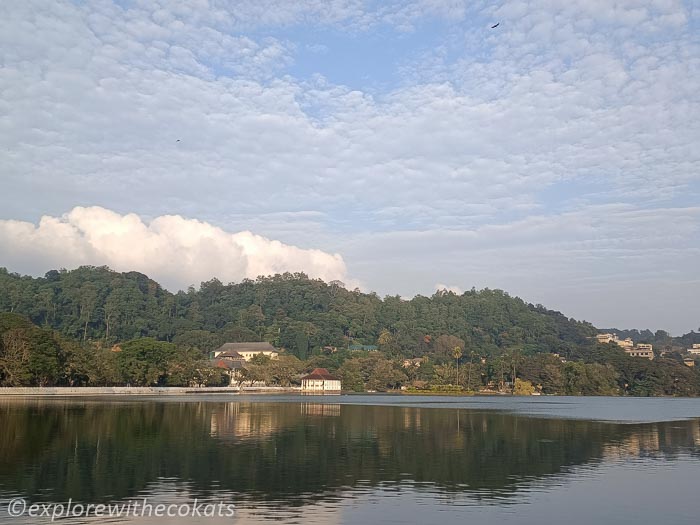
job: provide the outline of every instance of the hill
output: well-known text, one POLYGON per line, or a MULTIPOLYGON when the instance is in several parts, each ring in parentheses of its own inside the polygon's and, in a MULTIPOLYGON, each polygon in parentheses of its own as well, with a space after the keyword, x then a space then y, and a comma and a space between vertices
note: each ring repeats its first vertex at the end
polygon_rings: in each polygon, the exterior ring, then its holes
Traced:
MULTIPOLYGON (((286 350, 278 360, 261 359, 247 364, 240 380, 286 386, 297 383, 302 374, 316 367, 326 367, 341 377, 344 389, 381 391, 407 387, 431 391, 496 390, 575 395, 699 395, 700 372, 685 365, 676 343, 694 339, 694 332, 671 342, 667 356, 650 360, 628 356, 614 344, 596 344, 595 327, 496 290, 472 290, 460 295, 442 291, 430 297, 417 296, 410 300, 345 289, 342 283, 313 280, 302 274, 285 274, 225 285, 214 279, 184 292, 172 293, 138 272, 118 273, 104 267, 83 267, 70 271, 51 271, 41 278, 22 276, 0 269, 0 385, 222 385, 229 381, 224 371, 210 366, 205 356, 225 341, 266 341, 286 350)), ((636 332, 632 337, 649 337, 646 332, 636 332)), ((663 333, 657 333, 655 341, 662 341, 663 333)))
POLYGON ((566 356, 578 346, 585 345, 596 330, 592 325, 566 318, 561 313, 527 303, 500 290, 472 290, 459 295, 449 292, 438 292, 431 297, 417 296, 410 300, 345 289, 342 283, 313 280, 302 274, 284 274, 226 285, 214 279, 185 292, 171 293, 146 276, 137 272, 117 273, 105 267, 82 267, 71 271, 51 271, 41 278, 21 276, 0 268, 0 311, 19 313, 29 317, 34 324, 55 330, 70 338, 83 341, 102 341, 106 344, 142 337, 187 344, 206 350, 226 341, 266 340, 304 359, 324 346, 347 347, 350 343, 376 344, 384 332, 383 345, 392 355, 414 357, 439 351, 440 336, 452 336, 462 340, 466 349, 488 357, 516 348, 527 354, 554 351, 566 356))

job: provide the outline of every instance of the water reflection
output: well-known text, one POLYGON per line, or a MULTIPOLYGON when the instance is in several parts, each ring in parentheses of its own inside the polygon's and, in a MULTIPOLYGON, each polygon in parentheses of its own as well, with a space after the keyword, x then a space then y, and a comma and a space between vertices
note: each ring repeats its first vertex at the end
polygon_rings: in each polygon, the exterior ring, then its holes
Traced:
POLYGON ((695 458, 700 444, 700 420, 639 424, 617 424, 580 420, 551 419, 480 410, 344 405, 330 403, 200 402, 111 402, 37 400, 0 403, 0 497, 19 494, 35 501, 60 501, 107 502, 154 493, 170 497, 213 498, 225 493, 241 504, 238 521, 252 520, 260 513, 293 521, 302 518, 296 508, 323 515, 331 513, 335 501, 379 492, 385 497, 395 488, 410 485, 416 493, 427 492, 457 499, 466 496, 474 503, 499 505, 516 500, 519 492, 530 490, 549 479, 564 479, 575 468, 595 468, 632 458, 648 458, 669 461, 680 457, 695 458))

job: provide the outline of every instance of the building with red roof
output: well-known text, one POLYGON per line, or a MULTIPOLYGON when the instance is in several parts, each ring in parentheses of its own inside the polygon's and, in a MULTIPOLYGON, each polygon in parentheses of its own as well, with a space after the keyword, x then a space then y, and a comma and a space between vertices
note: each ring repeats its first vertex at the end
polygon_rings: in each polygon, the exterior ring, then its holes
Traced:
POLYGON ((326 368, 315 368, 312 372, 301 379, 301 389, 305 392, 341 392, 341 383, 340 379, 330 374, 326 368))

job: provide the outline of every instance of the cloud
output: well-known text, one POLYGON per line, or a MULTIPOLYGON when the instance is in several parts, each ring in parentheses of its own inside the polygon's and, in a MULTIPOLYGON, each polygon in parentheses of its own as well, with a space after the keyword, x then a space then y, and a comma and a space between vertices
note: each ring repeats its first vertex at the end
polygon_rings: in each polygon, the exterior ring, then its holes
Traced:
POLYGON ((440 291, 444 291, 451 292, 457 295, 461 295, 463 294, 463 290, 461 287, 452 285, 447 285, 439 283, 438 282, 435 286, 435 290, 440 291))
MULTIPOLYGON (((504 288, 587 319, 604 311, 596 305, 603 293, 611 324, 695 326, 691 301, 675 304, 676 289, 695 290, 699 217, 693 208, 700 198, 700 48, 693 32, 700 15, 681 0, 592 0, 588 2, 431 0, 372 2, 361 0, 219 0, 200 10, 195 3, 151 2, 27 2, 0 4, 0 91, 1 216, 36 223, 43 214, 58 216, 74 206, 99 205, 128 217, 133 210, 145 218, 181 214, 229 231, 249 230, 284 243, 342 253, 351 273, 382 293, 429 293, 436 282, 504 288), (324 53, 310 51, 318 43, 328 46, 324 53), (624 309, 614 302, 627 297, 624 309)), ((25 260, 22 272, 37 261, 25 260)))
POLYGON ((314 249, 304 249, 279 242, 246 231, 231 233, 207 223, 174 215, 159 216, 147 223, 135 214, 122 215, 100 207, 77 207, 60 217, 43 216, 37 225, 28 222, 9 220, 0 220, 0 244, 8 249, 2 264, 39 274, 53 268, 87 265, 106 265, 118 271, 139 271, 145 273, 170 289, 180 289, 215 277, 226 282, 285 272, 305 272, 311 277, 326 280, 340 280, 351 285, 357 284, 348 278, 345 264, 341 256, 314 249))

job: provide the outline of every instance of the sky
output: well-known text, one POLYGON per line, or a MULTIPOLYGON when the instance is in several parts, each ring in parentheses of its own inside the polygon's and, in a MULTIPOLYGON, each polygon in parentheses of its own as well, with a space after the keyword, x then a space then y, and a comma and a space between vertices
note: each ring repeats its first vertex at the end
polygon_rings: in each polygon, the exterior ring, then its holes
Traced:
POLYGON ((41 275, 50 269, 90 264, 143 272, 175 291, 216 277, 225 282, 293 270, 385 295, 430 295, 437 289, 497 288, 602 327, 663 329, 678 334, 700 327, 700 3, 678 0, 518 0, 503 2, 448 0, 381 1, 345 0, 40 1, 0 2, 0 265, 21 274, 41 275))

